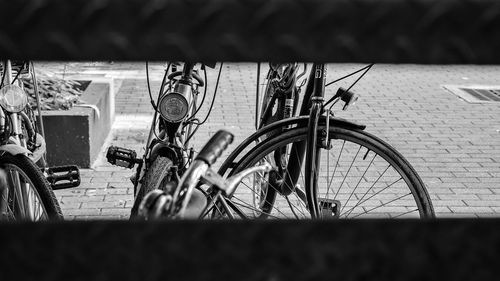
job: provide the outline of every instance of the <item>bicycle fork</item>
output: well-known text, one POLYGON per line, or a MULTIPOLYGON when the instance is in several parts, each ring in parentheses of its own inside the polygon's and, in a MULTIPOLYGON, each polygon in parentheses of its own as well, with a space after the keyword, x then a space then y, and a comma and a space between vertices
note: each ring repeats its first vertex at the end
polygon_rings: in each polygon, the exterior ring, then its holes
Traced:
POLYGON ((318 145, 318 124, 323 108, 326 68, 324 64, 315 64, 312 69, 307 83, 304 99, 301 110, 301 115, 309 114, 308 132, 306 141, 297 142, 292 144, 286 170, 280 190, 281 193, 286 196, 294 192, 304 200, 306 200, 312 218, 320 218, 320 210, 317 199, 318 173, 321 149, 318 145), (305 172, 305 188, 304 186, 305 196, 298 191, 296 187, 297 182, 304 164, 305 172), (303 163, 305 153, 306 162, 303 163), (305 102, 310 99, 310 103, 305 102))
POLYGON ((318 218, 320 213, 317 200, 318 172, 320 160, 321 150, 318 146, 318 128, 319 118, 321 115, 322 106, 324 99, 323 97, 316 96, 310 101, 312 102, 310 115, 308 126, 309 130, 308 131, 307 140, 305 170, 305 185, 307 201, 312 218, 318 218))

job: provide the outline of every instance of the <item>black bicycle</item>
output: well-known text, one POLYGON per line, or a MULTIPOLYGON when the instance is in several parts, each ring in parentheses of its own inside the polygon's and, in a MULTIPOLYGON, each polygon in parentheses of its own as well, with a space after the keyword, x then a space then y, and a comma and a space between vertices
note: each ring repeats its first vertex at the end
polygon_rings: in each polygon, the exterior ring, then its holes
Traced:
MULTIPOLYGON (((236 148, 222 165, 219 171, 221 175, 231 176, 251 167, 268 163, 275 169, 269 173, 257 173, 241 182, 232 196, 222 199, 218 198, 211 211, 227 206, 224 216, 247 218, 318 218, 411 217, 430 218, 435 217, 432 204, 424 184, 416 172, 404 157, 386 142, 364 131, 366 127, 334 116, 333 106, 339 102, 344 102, 344 110, 358 98, 351 90, 353 85, 347 89, 340 88, 332 98, 325 102, 326 64, 313 64, 308 78, 304 95, 298 117, 291 117, 298 107, 298 96, 302 84, 297 87, 297 63, 284 65, 271 65, 263 100, 259 129, 236 148)), ((372 67, 370 65, 354 73, 365 71, 363 75, 372 67)), ((213 212, 211 217, 220 217, 220 212, 213 212)), ((213 199, 214 194, 209 193, 208 197, 213 199)), ((205 215, 210 215, 209 209, 205 215)))
POLYGON ((109 147, 106 155, 107 159, 111 164, 132 169, 138 163, 135 174, 131 177, 134 187, 135 200, 131 212, 131 217, 136 217, 140 203, 148 192, 155 190, 160 190, 172 194, 184 173, 193 162, 194 156, 194 150, 190 143, 190 141, 200 126, 206 122, 211 111, 214 102, 222 68, 221 63, 212 102, 205 118, 200 119, 197 115, 205 100, 207 92, 206 81, 207 81, 206 66, 214 69, 215 65, 206 64, 186 63, 168 63, 163 78, 156 101, 153 98, 149 81, 149 73, 147 62, 146 69, 148 89, 154 114, 145 148, 145 152, 142 158, 137 158, 137 153, 129 149, 113 146, 109 147), (198 100, 201 88, 204 88, 202 100, 198 100), (201 70, 205 74, 203 79, 200 75, 201 70))
POLYGON ((147 220, 156 219, 196 219, 202 217, 206 217, 210 210, 217 209, 217 214, 222 217, 226 214, 231 214, 229 206, 221 199, 227 197, 231 197, 239 183, 245 178, 256 173, 269 173, 272 169, 271 165, 266 163, 259 166, 250 167, 229 178, 224 178, 210 167, 215 163, 222 153, 233 140, 233 135, 226 131, 220 130, 209 140, 196 157, 193 162, 185 172, 177 185, 173 187, 173 191, 170 192, 159 189, 148 192, 140 204, 138 213, 139 217, 147 220), (215 195, 212 200, 208 201, 206 195, 200 187, 201 183, 209 186, 215 195), (216 205, 221 204, 220 208, 216 205))
POLYGON ((55 167, 47 168, 44 156, 46 149, 46 145, 43 135, 43 125, 35 72, 32 62, 7 60, 0 63, 0 184, 0 219, 13 220, 26 220, 35 221, 53 219, 57 220, 64 219, 59 205, 52 189, 58 189, 74 187, 79 185, 80 179, 77 166, 55 167), (30 80, 36 100, 38 110, 39 122, 36 122, 36 116, 29 102, 28 90, 22 81, 30 80), (40 163, 44 168, 39 168, 35 163, 40 163))

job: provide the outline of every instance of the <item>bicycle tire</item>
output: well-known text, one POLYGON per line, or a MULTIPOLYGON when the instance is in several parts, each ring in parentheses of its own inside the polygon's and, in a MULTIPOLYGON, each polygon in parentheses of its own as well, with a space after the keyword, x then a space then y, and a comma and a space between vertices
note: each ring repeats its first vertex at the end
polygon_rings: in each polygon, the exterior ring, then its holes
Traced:
MULTIPOLYGON (((271 83, 272 80, 275 79, 278 74, 277 72, 270 68, 266 80, 266 84, 261 106, 260 116, 260 120, 259 129, 267 125, 283 118, 284 100, 280 99, 275 100, 273 107, 269 116, 265 118, 264 114, 267 107, 271 106, 270 103, 276 89, 274 87, 271 83), (273 114, 272 112, 276 112, 273 114)), ((276 195, 276 191, 267 189, 269 190, 262 190, 262 194, 254 194, 254 200, 259 200, 263 196, 264 198, 268 198, 267 201, 261 202, 262 208, 269 208, 272 206, 267 202, 274 202, 276 195)), ((266 134, 264 138, 268 138, 280 133, 279 129, 278 131, 273 131, 266 134)))
MULTIPOLYGON (((379 155, 382 160, 390 165, 382 174, 381 178, 391 166, 390 174, 396 172, 401 178, 406 185, 410 193, 399 199, 401 199, 411 194, 413 199, 403 201, 409 205, 411 200, 417 209, 412 211, 418 211, 419 218, 430 218, 434 217, 434 213, 431 201, 424 184, 416 172, 402 155, 384 141, 368 133, 358 129, 336 126, 338 127, 330 127, 329 134, 331 140, 347 142, 352 143, 360 147, 353 159, 354 163, 362 147, 367 149, 361 153, 365 154, 364 159, 367 159, 368 155, 374 154, 373 159, 379 155)), ((306 125, 303 124, 291 129, 287 129, 284 133, 268 139, 260 143, 243 156, 230 172, 230 176, 246 168, 254 165, 278 149, 291 145, 292 143, 306 140, 308 129, 306 125)), ((331 203, 337 205, 341 210, 338 214, 338 218, 344 215, 348 218, 350 214, 359 215, 355 210, 361 209, 363 214, 370 210, 365 206, 360 206, 368 200, 395 184, 390 185, 383 189, 378 188, 377 194, 373 195, 374 191, 373 186, 378 183, 379 179, 368 189, 365 187, 359 189, 359 184, 363 178, 375 173, 366 174, 370 166, 367 166, 366 170, 360 177, 358 184, 353 189, 352 193, 347 197, 342 193, 338 192, 341 195, 336 203, 336 196, 331 203), (340 199, 344 197, 344 203, 350 203, 353 196, 358 199, 361 204, 355 205, 343 205, 340 199), (353 193, 357 190, 362 191, 366 189, 364 196, 353 193), (346 211, 347 215, 341 213, 348 206, 350 207, 346 211), (371 190, 371 193, 367 199, 364 198, 371 190)), ((391 213, 397 210, 401 212, 397 215, 407 215, 406 211, 413 210, 404 205, 395 205, 388 208, 390 212, 376 212, 374 217, 398 217, 391 213)), ((302 201, 302 214, 304 218, 310 218, 310 214, 302 193, 301 195, 298 188, 291 196, 295 196, 296 201, 302 201)), ((249 209, 254 208, 251 212, 255 212, 255 206, 249 204, 242 206, 244 199, 238 197, 238 190, 243 185, 240 185, 236 191, 234 197, 229 199, 240 207, 249 209)), ((258 218, 265 218, 270 217, 277 218, 281 218, 284 213, 283 212, 278 216, 275 214, 261 212, 258 218)), ((340 191, 352 167, 352 162, 350 169, 344 172, 346 176, 337 191, 340 191)), ((282 202, 272 202, 275 210, 279 204, 284 205, 282 195, 278 194, 282 202)), ((386 197, 389 201, 400 196, 396 194, 391 193, 386 197)), ((327 188, 327 196, 335 175, 334 171, 332 178, 326 180, 330 182, 327 188)), ((338 166, 344 147, 343 145, 341 152, 337 153, 339 158, 334 166, 338 166)), ((297 214, 298 208, 294 211, 291 205, 293 218, 298 218, 297 214)), ((317 200, 327 205, 329 201, 318 197, 317 200)), ((325 196, 325 190, 317 192, 323 197, 325 196)), ((325 130, 325 126, 320 123, 319 130, 325 130)), ((362 171, 361 167, 355 167, 358 173, 362 171)), ((319 169, 324 171, 323 164, 319 169)), ((386 176, 389 180, 394 176, 386 176)), ((227 171, 223 170, 219 172, 222 174, 227 171)), ((290 206, 290 200, 287 196, 288 202, 290 206)), ((382 203, 384 207, 388 203, 382 203)), ((284 218, 291 218, 289 215, 284 218)), ((351 186, 348 182, 347 187, 351 186)), ((396 183, 401 180, 399 178, 396 183)))
POLYGON ((161 186, 161 185, 168 173, 171 166, 173 165, 171 160, 169 158, 159 155, 158 155, 148 169, 143 177, 143 181, 141 187, 138 192, 134 200, 133 206, 131 210, 131 219, 137 216, 138 209, 141 202, 145 195, 151 191, 156 189, 160 189, 166 191, 166 185, 161 186))
MULTIPOLYGON (((0 167, 7 171, 14 171, 10 169, 16 169, 18 174, 23 177, 27 177, 23 181, 33 187, 33 193, 39 200, 46 214, 45 219, 56 220, 62 220, 63 218, 62 212, 58 202, 54 193, 48 182, 42 172, 33 162, 33 161, 26 156, 21 154, 15 156, 7 153, 0 156, 0 167)), ((11 200, 12 199, 11 195, 16 196, 15 190, 13 194, 9 188, 9 198, 2 198, 7 200, 6 205, 12 212, 8 214, 8 219, 17 220, 29 220, 34 219, 22 216, 19 214, 14 214, 15 204, 15 199, 11 200)))
MULTIPOLYGON (((272 98, 275 94, 276 89, 271 82, 271 81, 279 76, 279 71, 270 67, 269 71, 266 77, 266 84, 262 101, 260 115, 260 121, 259 128, 261 128, 277 121, 285 119, 285 105, 286 101, 284 97, 278 98, 271 104, 272 98), (270 105, 272 108, 268 116, 264 116, 265 111, 270 105)), ((268 189, 260 191, 263 193, 259 195, 255 194, 254 200, 258 200, 262 196, 268 200, 260 202, 260 204, 264 210, 272 207, 272 203, 276 197, 276 192, 272 189, 268 189)), ((269 138, 282 133, 283 127, 267 133, 262 137, 269 138)), ((298 92, 295 88, 294 104, 293 105, 292 116, 294 115, 298 106, 298 92)), ((276 154, 278 155, 282 152, 276 151, 276 154)), ((257 142, 262 141, 262 138, 256 141, 257 142)), ((279 65, 277 67, 281 68, 283 66, 279 65)))

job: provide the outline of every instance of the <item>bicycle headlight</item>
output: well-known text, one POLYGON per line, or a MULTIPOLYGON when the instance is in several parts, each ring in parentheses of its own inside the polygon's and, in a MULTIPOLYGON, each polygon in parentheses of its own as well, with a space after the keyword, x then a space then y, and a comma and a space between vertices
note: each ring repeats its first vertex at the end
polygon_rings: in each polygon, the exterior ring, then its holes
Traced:
POLYGON ((18 86, 10 84, 11 85, 7 85, 0 89, 0 105, 7 111, 13 113, 17 113, 21 111, 25 108, 28 103, 28 97, 24 90, 18 86))
POLYGON ((167 121, 174 123, 182 121, 186 117, 188 113, 189 105, 187 99, 182 95, 175 92, 171 92, 164 95, 159 102, 158 108, 162 117, 167 121))
POLYGON ((358 99, 359 97, 357 94, 351 91, 348 91, 342 88, 339 88, 337 92, 336 96, 339 96, 344 103, 345 101, 345 104, 343 108, 343 110, 346 110, 350 105, 354 105, 358 99))

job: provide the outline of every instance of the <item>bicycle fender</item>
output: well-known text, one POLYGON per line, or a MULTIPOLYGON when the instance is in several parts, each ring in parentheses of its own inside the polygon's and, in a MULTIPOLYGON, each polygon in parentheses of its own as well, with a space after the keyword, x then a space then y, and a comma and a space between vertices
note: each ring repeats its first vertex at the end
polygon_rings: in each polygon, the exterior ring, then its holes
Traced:
MULTIPOLYGON (((330 117, 330 126, 337 127, 351 128, 353 129, 364 130, 366 127, 366 125, 355 123, 357 122, 350 121, 346 119, 335 117, 330 117)), ((320 117, 320 125, 321 125, 325 124, 326 118, 322 117, 320 117)))
MULTIPOLYGON (((247 139, 249 139, 261 136, 274 130, 280 127, 294 125, 294 124, 301 125, 308 125, 309 115, 305 116, 299 116, 291 118, 284 119, 273 123, 266 126, 258 130, 247 139)), ((366 127, 366 125, 358 124, 354 122, 341 118, 334 117, 330 117, 330 121, 329 122, 330 126, 335 127, 335 126, 354 129, 364 130, 366 127)), ((319 121, 319 125, 323 125, 326 124, 326 116, 320 116, 319 121)))
POLYGON ((31 152, 27 149, 18 145, 14 144, 6 144, 0 146, 0 155, 3 155, 4 153, 8 153, 14 156, 21 154, 27 155, 31 155, 31 152))
POLYGON ((167 157, 175 163, 179 158, 180 157, 178 152, 173 148, 163 143, 158 143, 153 146, 153 147, 151 151, 149 159, 153 162, 159 154, 160 155, 167 157))
MULTIPOLYGON (((307 126, 309 119, 309 115, 304 115, 285 119, 272 123, 258 130, 246 139, 235 148, 221 166, 220 171, 225 171, 231 164, 234 159, 249 145, 257 139, 266 134, 282 127, 295 125, 300 126, 307 126)), ((338 127, 349 128, 353 129, 364 130, 366 126, 341 118, 334 117, 330 117, 329 123, 331 127, 338 127)), ((320 116, 319 125, 326 125, 326 116, 320 116)))

